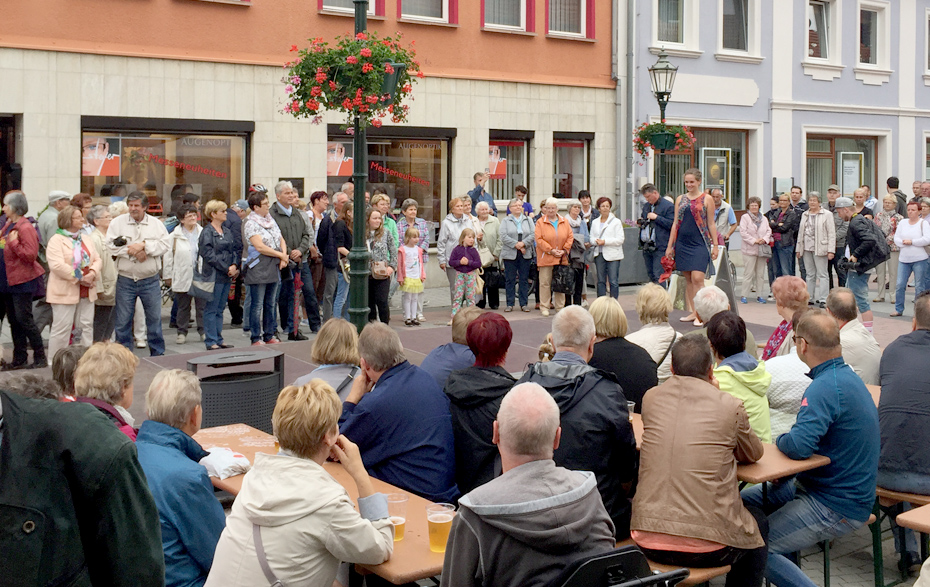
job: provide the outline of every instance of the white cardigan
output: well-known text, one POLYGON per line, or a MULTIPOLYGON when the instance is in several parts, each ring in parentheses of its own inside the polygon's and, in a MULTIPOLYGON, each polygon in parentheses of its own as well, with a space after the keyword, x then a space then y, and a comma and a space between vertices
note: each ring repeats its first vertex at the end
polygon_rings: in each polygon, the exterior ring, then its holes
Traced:
POLYGON ((600 215, 592 221, 591 227, 589 233, 595 257, 602 254, 606 261, 611 261, 622 260, 624 257, 623 253, 624 231, 622 222, 611 213, 608 218, 607 222, 602 222, 600 215), (606 243, 602 246, 595 245, 595 239, 603 239, 606 243))
MULTIPOLYGON (((186 293, 190 291, 194 274, 194 264, 191 254, 190 242, 184 233, 183 229, 179 224, 169 236, 169 250, 164 256, 162 275, 163 279, 172 279, 171 290, 178 293, 186 293)), ((197 225, 195 231, 198 242, 202 230, 201 226, 197 225)), ((197 256, 198 262, 201 257, 197 256)))

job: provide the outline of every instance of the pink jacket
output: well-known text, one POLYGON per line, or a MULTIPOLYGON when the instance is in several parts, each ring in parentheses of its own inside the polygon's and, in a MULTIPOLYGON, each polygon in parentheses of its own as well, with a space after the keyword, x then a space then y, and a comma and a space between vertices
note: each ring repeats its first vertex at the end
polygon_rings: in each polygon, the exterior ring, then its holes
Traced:
POLYGON ((763 239, 768 243, 771 239, 771 229, 767 220, 763 214, 761 224, 757 227, 753 221, 749 212, 745 212, 742 217, 739 224, 739 230, 742 240, 741 251, 743 255, 754 256, 758 256, 758 245, 754 242, 759 239, 763 239))
MULTIPOLYGON (((398 268, 396 273, 400 284, 404 282, 406 276, 404 271, 406 271, 404 245, 400 245, 398 252, 398 268)), ((426 276, 424 256, 423 250, 419 247, 417 247, 420 269, 420 279, 425 280, 426 276)))
MULTIPOLYGON (((46 256, 49 267, 49 276, 47 288, 46 299, 49 304, 78 304, 80 297, 80 290, 79 281, 74 275, 72 256, 73 255, 72 240, 65 236, 56 233, 50 238, 46 247, 46 256)), ((89 235, 82 234, 81 238, 90 255, 90 270, 96 275, 96 279, 100 278, 102 262, 89 235)), ((97 288, 94 286, 89 289, 89 299, 93 302, 97 297, 97 288)))

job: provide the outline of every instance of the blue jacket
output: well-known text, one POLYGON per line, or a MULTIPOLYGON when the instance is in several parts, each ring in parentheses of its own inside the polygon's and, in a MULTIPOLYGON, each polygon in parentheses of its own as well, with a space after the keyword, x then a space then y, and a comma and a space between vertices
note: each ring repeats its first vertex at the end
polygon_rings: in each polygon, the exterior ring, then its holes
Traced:
POLYGON ((321 254, 324 268, 331 269, 335 269, 338 265, 338 255, 336 241, 336 234, 333 228, 334 224, 330 214, 324 214, 324 217, 319 226, 319 230, 317 236, 317 246, 321 254))
POLYGON ((224 231, 229 230, 231 233, 236 252, 236 261, 238 262, 241 257, 243 246, 242 221, 236 212, 231 209, 227 209, 227 220, 222 224, 224 231))
POLYGON ((435 502, 454 502, 459 496, 454 473, 455 456, 451 414, 448 399, 430 375, 415 365, 405 361, 384 372, 372 390, 364 396, 358 404, 344 402, 342 416, 339 423, 341 433, 358 445, 365 466, 372 476, 435 502))
POLYGON ((225 525, 225 515, 216 497, 205 468, 197 462, 208 454, 194 439, 178 429, 152 420, 147 420, 141 425, 136 442, 139 458, 159 513, 165 561, 165 587, 203 586, 213 562, 215 548, 225 525))
POLYGON ((492 196, 480 186, 476 185, 468 194, 472 201, 472 209, 471 214, 477 216, 476 208, 478 203, 482 201, 488 203, 492 214, 496 216, 497 214, 497 210, 492 196))
POLYGON ((239 248, 235 243, 236 229, 226 227, 224 222, 224 230, 221 236, 212 225, 208 224, 201 232, 198 245, 198 255, 203 258, 202 276, 206 279, 221 283, 229 283, 228 270, 230 266, 239 264, 241 253, 241 229, 239 233, 239 248))
POLYGON ((878 413, 871 396, 861 379, 840 357, 824 362, 812 369, 808 375, 813 381, 804 393, 796 422, 790 431, 778 437, 776 444, 789 458, 800 460, 818 454, 829 457, 832 461, 827 465, 799 474, 797 479, 812 496, 834 511, 852 520, 862 522, 867 520, 874 505, 880 446, 878 413))
POLYGON ((646 221, 648 213, 655 212, 658 216, 654 222, 654 238, 659 252, 664 253, 669 241, 671 228, 674 222, 674 204, 663 198, 661 196, 654 206, 647 202, 643 205, 641 218, 646 221))
POLYGON ((475 364, 475 356, 468 346, 458 343, 452 342, 435 347, 424 359, 420 367, 434 378, 441 389, 444 388, 452 371, 468 368, 475 364))

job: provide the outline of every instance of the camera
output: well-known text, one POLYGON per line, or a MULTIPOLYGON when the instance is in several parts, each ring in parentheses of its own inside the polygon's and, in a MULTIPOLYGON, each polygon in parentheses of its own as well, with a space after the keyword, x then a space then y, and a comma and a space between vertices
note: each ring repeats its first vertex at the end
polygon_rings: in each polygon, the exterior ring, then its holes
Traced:
POLYGON ((856 271, 859 264, 858 262, 851 262, 846 256, 836 262, 836 267, 841 270, 849 272, 852 271, 856 271))
POLYGON ((124 246, 128 243, 128 239, 123 236, 119 236, 113 239, 113 244, 118 247, 120 247, 124 246))
POLYGON ((645 242, 641 241, 638 249, 647 252, 654 252, 658 250, 658 248, 654 240, 645 241, 645 242))
POLYGON ((647 226, 653 222, 652 220, 649 220, 641 218, 637 218, 636 223, 637 227, 643 228, 647 226))

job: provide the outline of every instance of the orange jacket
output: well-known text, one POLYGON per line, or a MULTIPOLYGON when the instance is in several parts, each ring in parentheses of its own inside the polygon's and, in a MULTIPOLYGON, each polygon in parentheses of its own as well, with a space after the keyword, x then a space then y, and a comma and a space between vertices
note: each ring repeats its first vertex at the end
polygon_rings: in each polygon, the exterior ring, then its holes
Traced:
POLYGON ((567 220, 563 216, 558 216, 558 230, 554 229, 552 224, 544 215, 536 222, 535 229, 536 253, 537 259, 536 263, 538 267, 554 266, 560 264, 569 265, 569 253, 573 240, 573 232, 567 220), (547 253, 553 249, 561 249, 566 253, 560 258, 547 253))

